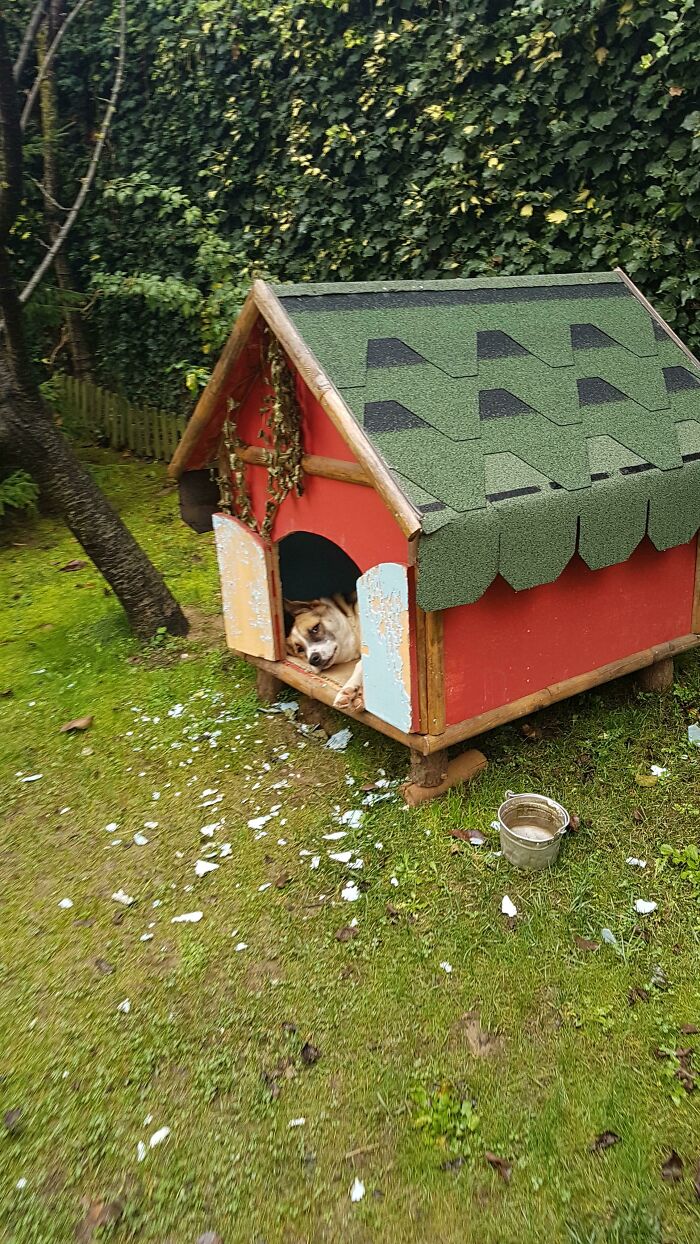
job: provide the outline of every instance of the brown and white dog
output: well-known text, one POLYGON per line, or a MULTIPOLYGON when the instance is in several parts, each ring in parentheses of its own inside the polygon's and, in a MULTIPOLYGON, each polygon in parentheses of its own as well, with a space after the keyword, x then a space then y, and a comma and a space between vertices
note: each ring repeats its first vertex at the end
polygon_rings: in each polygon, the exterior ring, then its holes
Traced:
POLYGON ((335 665, 354 660, 356 664, 350 677, 335 696, 334 705, 339 708, 352 708, 361 712, 364 708, 362 670, 360 655, 360 633, 356 595, 349 598, 339 595, 325 597, 307 602, 284 600, 284 609, 293 619, 293 626, 287 637, 287 650, 290 655, 304 658, 315 672, 319 672, 335 665))

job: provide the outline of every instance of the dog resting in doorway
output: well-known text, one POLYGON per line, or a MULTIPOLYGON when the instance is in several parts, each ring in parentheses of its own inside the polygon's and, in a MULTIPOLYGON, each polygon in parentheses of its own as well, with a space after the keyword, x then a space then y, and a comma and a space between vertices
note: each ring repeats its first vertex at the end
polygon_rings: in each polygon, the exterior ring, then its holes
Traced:
POLYGON ((284 600, 284 609, 293 618, 293 626, 287 637, 287 651, 291 655, 305 658, 314 671, 319 672, 335 665, 350 661, 356 662, 353 672, 335 697, 334 706, 362 711, 364 707, 362 675, 362 664, 360 658, 360 634, 356 595, 347 598, 339 594, 306 602, 284 600))

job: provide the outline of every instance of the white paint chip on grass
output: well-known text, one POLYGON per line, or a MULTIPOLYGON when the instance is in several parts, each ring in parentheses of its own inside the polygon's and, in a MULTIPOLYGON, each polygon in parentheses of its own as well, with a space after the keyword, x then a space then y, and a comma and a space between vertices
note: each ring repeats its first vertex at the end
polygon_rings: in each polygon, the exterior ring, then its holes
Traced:
POLYGON ((501 904, 501 913, 510 918, 514 918, 517 914, 517 908, 508 895, 504 895, 501 904))
POLYGON ((640 868, 645 869, 647 865, 647 861, 640 859, 636 857, 627 857, 625 862, 631 866, 640 868))
POLYGON ((352 858, 353 852, 350 850, 347 851, 337 852, 328 852, 330 859, 343 864, 347 864, 352 858))
POLYGON ((116 902, 126 906, 130 906, 134 904, 135 898, 127 894, 123 889, 120 889, 113 893, 111 897, 116 902))
POLYGON ((201 877, 212 871, 213 871, 219 868, 218 864, 199 859, 196 863, 194 871, 197 877, 201 877))
POLYGON ((341 896, 345 901, 352 902, 357 901, 360 897, 360 892, 355 882, 350 880, 343 888, 341 892, 341 896))
POLYGON ((639 914, 645 915, 650 914, 657 910, 657 903, 649 900, 637 899, 634 904, 635 911, 639 914))
POLYGON ((236 952, 242 952, 248 948, 248 944, 243 942, 239 942, 235 945, 234 950, 236 952))
POLYGON ((296 1128, 305 1125, 306 1120, 304 1116, 296 1118, 289 1121, 288 1126, 290 1128, 296 1128))
POLYGON ((347 837, 347 832, 343 830, 344 831, 338 831, 326 834, 323 835, 323 839, 327 841, 338 841, 342 840, 346 835, 347 837))
POLYGON ((73 907, 73 901, 68 898, 64 898, 58 902, 59 908, 67 910, 73 907))
POLYGON ((106 832, 111 833, 115 831, 118 827, 118 823, 114 822, 110 822, 104 827, 106 832))
POLYGON ((146 836, 142 834, 137 832, 133 838, 134 844, 138 846, 143 846, 148 844, 149 840, 146 836))
POLYGON ((653 776, 660 777, 667 775, 669 771, 667 767, 665 767, 655 764, 651 764, 650 769, 653 776))
POLYGON ((30 775, 20 778, 21 783, 32 783, 42 778, 44 774, 39 773, 30 775))
POLYGON ((440 967, 445 973, 449 974, 453 971, 452 966, 448 961, 441 961, 439 965, 440 967))
POLYGON ((352 731, 348 728, 344 728, 334 734, 330 737, 325 745, 327 749, 337 751, 345 751, 352 738, 352 731))
POLYGON ((203 913, 200 911, 194 911, 171 918, 171 923, 197 923, 202 919, 203 913))
POLYGON ((126 997, 117 1007, 117 1011, 124 1014, 129 1014, 131 1009, 131 1004, 130 1000, 126 997))
POLYGON ((272 818, 271 814, 250 819, 248 822, 248 828, 255 830, 261 830, 272 818))
POLYGON ((365 1194, 365 1185, 357 1176, 355 1178, 349 1192, 350 1200, 353 1202, 358 1202, 362 1200, 365 1194))
POLYGON ((165 1126, 156 1131, 150 1138, 149 1143, 149 1147, 152 1149, 164 1142, 170 1134, 171 1130, 169 1127, 165 1126))

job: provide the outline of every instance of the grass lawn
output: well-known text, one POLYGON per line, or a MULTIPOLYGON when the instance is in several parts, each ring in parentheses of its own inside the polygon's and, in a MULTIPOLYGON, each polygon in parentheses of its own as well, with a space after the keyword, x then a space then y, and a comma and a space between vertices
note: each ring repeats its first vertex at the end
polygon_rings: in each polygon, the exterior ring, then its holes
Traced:
MULTIPOLYGON (((535 738, 525 739, 517 723, 481 740, 491 766, 475 784, 410 813, 396 799, 363 806, 365 785, 405 774, 405 750, 358 726, 346 753, 335 753, 283 717, 259 714, 251 670, 231 660, 218 641, 136 645, 114 598, 92 567, 60 572, 80 551, 59 523, 47 518, 3 531, 0 559, 0 741, 3 820, 0 847, 0 1239, 18 1244, 64 1244, 75 1239, 190 1244, 209 1231, 228 1243, 407 1241, 494 1244, 689 1244, 700 1239, 699 1100, 687 1071, 700 1056, 700 1037, 682 1029, 700 1023, 699 886, 658 861, 663 843, 682 849, 699 841, 699 751, 687 745, 687 728, 700 706, 700 664, 694 655, 679 662, 673 696, 639 695, 630 680, 572 700, 537 717, 535 738), (550 874, 518 874, 499 855, 491 821, 506 788, 542 790, 557 797, 582 820, 550 874), (484 829, 490 847, 477 849, 448 836, 455 826, 484 829), (340 813, 363 811, 362 823, 333 842, 340 813), (60 734, 61 723, 89 713, 95 722, 85 733, 60 734), (351 849, 365 864, 354 872, 328 854, 351 849), (499 910, 507 892, 520 914, 510 923, 499 910), (652 915, 635 915, 637 897, 659 904, 652 915), (600 1152, 590 1146, 605 1131, 620 1139, 600 1152), (486 1159, 486 1152, 508 1161, 510 1181, 486 1159), (220 867, 197 877, 194 863, 207 857, 220 867), (173 916, 201 911, 199 923, 172 923, 173 916), (340 896, 351 880, 361 892, 355 903, 340 896), (111 896, 122 889, 136 901, 124 907, 111 896), (669 771, 647 786, 652 763, 669 771), (349 1197, 355 1179, 365 1185, 362 1200, 349 1197), (164 1127, 171 1133, 151 1149, 150 1138, 164 1127), (628 855, 648 861, 644 871, 625 862, 628 855)), ((217 586, 211 536, 195 536, 181 523, 162 469, 93 450, 93 470, 184 603, 217 618, 217 586)))

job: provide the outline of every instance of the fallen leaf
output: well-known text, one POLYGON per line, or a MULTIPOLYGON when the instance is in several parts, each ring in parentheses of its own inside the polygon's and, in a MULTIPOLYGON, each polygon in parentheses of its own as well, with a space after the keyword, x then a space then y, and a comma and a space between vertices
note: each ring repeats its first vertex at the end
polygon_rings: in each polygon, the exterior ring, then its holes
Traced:
POLYGON ((486 844, 486 838, 479 830, 473 830, 451 829, 450 836, 469 843, 470 845, 479 846, 486 844))
POLYGON ((591 1152, 595 1153, 599 1153, 604 1151, 620 1142, 620 1136, 611 1131, 605 1131, 596 1137, 589 1147, 591 1152))
POLYGON ((652 774, 638 774, 635 775, 635 780, 638 785, 642 787, 652 787, 656 785, 658 781, 658 777, 652 774))
POLYGON ((359 934, 359 929, 357 926, 345 925, 336 932, 335 937, 339 942, 344 943, 351 941, 359 934))
POLYGON ((122 1201, 114 1201, 110 1202, 98 1201, 89 1202, 86 1198, 83 1202, 83 1206, 86 1210, 85 1216, 76 1228, 75 1237, 81 1244, 88 1244, 93 1238, 96 1231, 100 1228, 116 1224, 122 1216, 124 1206, 122 1201))
POLYGON ((692 1024, 685 1024, 680 1027, 680 1032, 685 1035, 696 1035, 700 1033, 700 1027, 692 1024))
POLYGON ((400 912, 391 902, 387 902, 385 909, 387 916, 392 923, 396 923, 400 917, 400 912))
POLYGON ((74 559, 59 567, 59 572, 71 572, 80 570, 84 568, 88 565, 88 562, 78 559, 74 559))
POLYGON ((596 950, 599 948, 599 944, 596 940, 587 939, 578 935, 574 935, 574 941, 577 947, 582 951, 591 952, 596 950))
POLYGON ((312 1066, 321 1058, 321 1052, 316 1046, 307 1041, 301 1048, 300 1055, 302 1062, 307 1066, 312 1066))
POLYGON ((581 823, 580 818, 577 814, 574 813, 569 816, 568 828, 569 832, 578 832, 581 823))
POLYGON ((649 1001, 649 994, 647 990, 640 986, 633 986, 628 993, 628 1002, 630 1006, 634 1006, 637 1002, 641 1002, 645 1003, 649 1001))
POLYGON ((509 1183, 512 1175, 512 1165, 508 1160, 487 1150, 484 1155, 486 1160, 492 1168, 496 1170, 505 1183, 509 1183))
POLYGON ((114 973, 115 969, 113 965, 103 958, 98 957, 95 961, 95 965, 100 974, 108 975, 114 973))
POLYGON ((643 811, 639 806, 632 810, 631 817, 635 823, 640 823, 643 821, 644 817, 643 811))
POLYGON ((282 889, 291 883, 294 879, 289 873, 280 873, 274 882, 277 889, 282 889))
POLYGON ((3 1124, 7 1132, 11 1134, 16 1131, 22 1114, 22 1107, 16 1107, 7 1111, 3 1117, 3 1124))
POLYGON ((84 731, 88 729, 93 724, 94 717, 90 715, 74 719, 63 724, 60 728, 59 732, 64 733, 84 731))
POLYGON ((661 1175, 663 1180, 670 1183, 679 1181, 682 1177, 684 1164, 682 1159, 675 1150, 671 1150, 668 1156, 664 1161, 661 1167, 661 1175))

